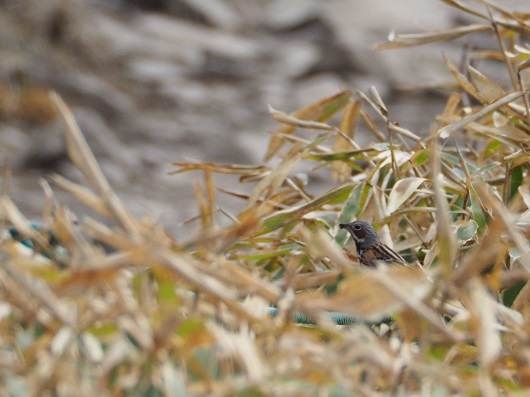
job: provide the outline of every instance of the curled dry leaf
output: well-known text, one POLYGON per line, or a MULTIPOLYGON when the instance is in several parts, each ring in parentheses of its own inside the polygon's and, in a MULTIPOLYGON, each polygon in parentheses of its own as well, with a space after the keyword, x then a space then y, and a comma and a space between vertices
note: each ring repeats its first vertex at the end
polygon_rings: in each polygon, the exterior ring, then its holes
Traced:
POLYGON ((455 39, 468 34, 491 30, 491 26, 487 25, 477 24, 475 25, 471 25, 453 28, 430 31, 425 33, 390 35, 388 42, 376 45, 373 49, 380 50, 396 49, 423 45, 443 41, 447 41, 455 39))
POLYGON ((292 126, 305 128, 309 129, 324 130, 332 130, 335 128, 327 124, 313 121, 301 120, 289 115, 285 113, 274 109, 269 105, 269 111, 275 121, 292 126))

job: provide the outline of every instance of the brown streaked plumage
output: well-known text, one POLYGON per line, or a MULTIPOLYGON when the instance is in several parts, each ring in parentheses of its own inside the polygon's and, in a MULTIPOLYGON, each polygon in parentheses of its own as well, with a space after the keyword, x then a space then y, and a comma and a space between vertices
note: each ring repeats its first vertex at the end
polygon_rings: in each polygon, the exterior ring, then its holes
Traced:
POLYGON ((412 266, 407 262, 397 253, 389 247, 381 242, 375 230, 369 223, 362 221, 354 221, 349 223, 338 225, 342 229, 346 229, 350 234, 356 245, 358 259, 361 264, 370 267, 376 267, 377 261, 381 261, 387 264, 399 264, 407 266, 412 266))

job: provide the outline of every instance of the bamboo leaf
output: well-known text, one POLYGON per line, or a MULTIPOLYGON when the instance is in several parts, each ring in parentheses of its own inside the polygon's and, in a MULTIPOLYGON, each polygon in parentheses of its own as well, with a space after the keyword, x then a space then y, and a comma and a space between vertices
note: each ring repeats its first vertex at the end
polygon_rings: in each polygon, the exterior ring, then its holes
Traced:
POLYGON ((354 186, 350 184, 336 188, 317 198, 303 205, 298 206, 281 211, 278 211, 271 215, 265 218, 255 235, 257 236, 268 233, 284 226, 298 219, 300 219, 306 214, 312 211, 319 209, 326 204, 342 202, 346 200, 354 186))
POLYGON ((398 181, 393 187, 388 200, 388 204, 387 209, 390 214, 394 212, 407 200, 413 195, 420 185, 427 180, 424 178, 418 178, 410 177, 398 181))
POLYGON ((449 41, 473 33, 487 31, 493 29, 488 25, 477 24, 446 29, 436 30, 423 33, 390 35, 387 42, 374 46, 374 50, 384 50, 404 48, 428 44, 443 41, 449 41))
POLYGON ((524 93, 520 91, 516 91, 511 93, 510 93, 499 99, 489 105, 484 107, 479 110, 448 125, 442 128, 437 132, 436 136, 443 139, 447 138, 454 132, 470 123, 479 119, 509 103, 513 102, 516 99, 520 98, 524 93))
MULTIPOLYGON (((351 91, 343 91, 332 96, 325 98, 297 111, 293 112, 291 116, 299 120, 314 121, 322 123, 330 119, 333 115, 344 107, 350 101, 351 95, 351 91)), ((265 160, 268 160, 274 156, 283 145, 285 141, 284 135, 289 135, 294 133, 296 129, 296 125, 284 125, 274 132, 273 132, 265 158, 265 160)))

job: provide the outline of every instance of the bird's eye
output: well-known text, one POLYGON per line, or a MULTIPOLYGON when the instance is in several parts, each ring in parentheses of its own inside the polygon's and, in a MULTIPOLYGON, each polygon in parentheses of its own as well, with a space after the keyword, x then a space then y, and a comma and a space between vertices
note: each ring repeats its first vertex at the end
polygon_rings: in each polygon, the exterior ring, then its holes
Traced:
POLYGON ((358 231, 362 229, 361 225, 358 224, 354 226, 354 229, 358 231))

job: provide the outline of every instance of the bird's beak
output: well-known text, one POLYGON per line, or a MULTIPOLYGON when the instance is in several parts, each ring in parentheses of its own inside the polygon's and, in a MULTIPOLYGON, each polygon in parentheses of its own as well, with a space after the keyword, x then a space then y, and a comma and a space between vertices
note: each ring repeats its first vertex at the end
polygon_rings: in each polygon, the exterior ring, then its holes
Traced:
POLYGON ((348 224, 345 224, 341 223, 340 225, 339 223, 339 228, 342 229, 347 228, 348 224))

